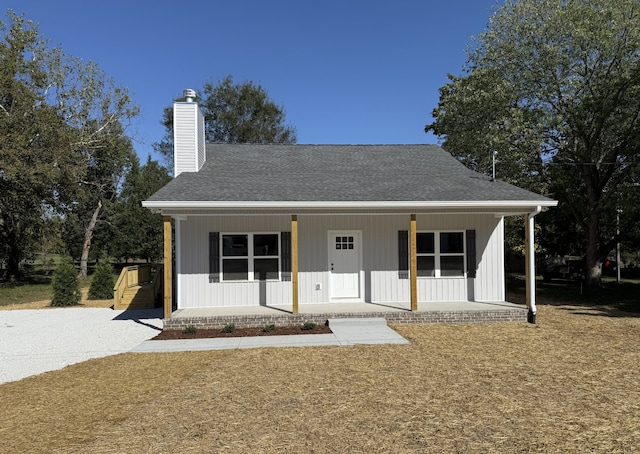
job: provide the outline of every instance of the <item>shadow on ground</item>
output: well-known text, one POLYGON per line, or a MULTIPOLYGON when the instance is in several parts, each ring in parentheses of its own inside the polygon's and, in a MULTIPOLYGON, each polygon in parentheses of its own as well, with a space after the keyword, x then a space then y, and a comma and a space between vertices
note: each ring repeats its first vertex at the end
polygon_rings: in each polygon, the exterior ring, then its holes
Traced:
POLYGON ((162 331, 162 328, 154 325, 145 321, 145 320, 158 319, 163 319, 163 313, 162 308, 155 308, 153 309, 146 309, 130 310, 126 310, 114 317, 113 320, 120 321, 130 320, 140 324, 154 329, 158 331, 162 331))
MULTIPOLYGON (((571 313, 580 315, 640 318, 640 284, 629 282, 623 282, 619 284, 614 282, 605 282, 601 287, 594 289, 586 289, 578 283, 571 281, 559 281, 545 282, 536 280, 536 301, 538 305, 550 305, 566 310, 571 313)), ((526 304, 524 277, 517 275, 509 275, 507 282, 508 300, 517 303, 526 304)))

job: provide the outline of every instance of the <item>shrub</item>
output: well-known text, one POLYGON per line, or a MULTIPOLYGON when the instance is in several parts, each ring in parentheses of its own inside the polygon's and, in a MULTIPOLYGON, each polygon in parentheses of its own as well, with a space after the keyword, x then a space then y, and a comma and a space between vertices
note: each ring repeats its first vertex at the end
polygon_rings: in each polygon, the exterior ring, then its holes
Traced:
POLYGON ((52 280, 53 296, 51 306, 69 306, 79 304, 81 297, 80 288, 76 270, 70 257, 65 257, 60 263, 53 274, 52 280))
POLYGON ((114 292, 113 290, 115 282, 113 274, 113 270, 108 258, 109 257, 103 256, 98 263, 94 274, 93 275, 89 290, 88 299, 112 299, 114 292))
POLYGON ((235 324, 231 323, 229 323, 222 328, 222 332, 225 333, 231 333, 235 331, 235 324))
POLYGON ((271 332, 275 330, 275 326, 274 324, 271 324, 267 325, 263 328, 263 332, 271 332))
POLYGON ((195 334, 197 330, 195 326, 193 325, 188 325, 183 329, 183 333, 186 334, 195 334))
POLYGON ((305 322, 302 327, 302 330, 313 330, 313 329, 316 325, 315 323, 311 322, 305 322))

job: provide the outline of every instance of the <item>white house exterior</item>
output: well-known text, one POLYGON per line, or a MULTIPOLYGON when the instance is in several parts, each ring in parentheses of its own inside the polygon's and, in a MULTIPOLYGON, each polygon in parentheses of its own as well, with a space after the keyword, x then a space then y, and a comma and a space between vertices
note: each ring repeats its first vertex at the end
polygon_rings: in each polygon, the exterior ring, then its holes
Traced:
MULTIPOLYGON (((294 145, 204 144, 202 121, 196 103, 188 102, 175 104, 175 179, 142 204, 165 215, 165 227, 173 220, 175 231, 175 308, 191 308, 233 306, 288 305, 296 312, 299 304, 330 304, 338 302, 387 303, 410 302, 413 310, 420 302, 505 301, 504 244, 504 217, 525 214, 527 233, 533 232, 533 217, 543 209, 556 205, 555 201, 471 171, 436 145, 294 145)), ((528 283, 533 284, 533 234, 527 240, 529 272, 528 283)), ((528 296, 531 312, 535 317, 535 289, 529 284, 528 296)), ((172 303, 165 300, 165 317, 170 317, 172 303)), ((165 277, 171 282, 171 265, 165 277)))

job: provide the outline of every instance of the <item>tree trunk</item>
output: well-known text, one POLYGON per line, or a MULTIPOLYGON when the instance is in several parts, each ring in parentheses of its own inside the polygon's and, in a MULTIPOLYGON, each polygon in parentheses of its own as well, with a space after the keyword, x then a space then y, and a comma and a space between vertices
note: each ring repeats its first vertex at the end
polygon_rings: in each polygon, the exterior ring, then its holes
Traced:
POLYGON ((85 236, 80 263, 80 267, 79 278, 83 279, 87 277, 88 273, 88 265, 87 265, 93 232, 98 219, 99 213, 102 207, 102 203, 99 199, 97 206, 85 231, 85 236))
POLYGON ((8 247, 7 268, 7 272, 6 276, 8 281, 13 283, 20 279, 20 270, 19 265, 22 258, 22 251, 20 246, 20 233, 21 225, 20 221, 15 221, 13 224, 13 228, 9 227, 9 233, 8 237, 9 241, 7 241, 8 247))
POLYGON ((595 288, 599 286, 601 282, 602 266, 602 259, 599 248, 599 218, 597 214, 592 213, 589 218, 587 229, 588 239, 584 268, 586 286, 590 288, 595 288))
POLYGON ((9 245, 9 251, 7 263, 7 280, 12 283, 17 281, 20 277, 20 271, 19 267, 20 259, 20 252, 15 244, 9 245))

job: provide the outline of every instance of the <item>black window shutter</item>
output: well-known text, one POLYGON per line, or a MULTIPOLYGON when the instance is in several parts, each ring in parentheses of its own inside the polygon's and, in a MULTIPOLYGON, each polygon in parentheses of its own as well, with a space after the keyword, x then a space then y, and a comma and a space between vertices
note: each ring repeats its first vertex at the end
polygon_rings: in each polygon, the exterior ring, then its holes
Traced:
POLYGON ((399 279, 409 279, 409 268, 408 245, 408 231, 402 230, 398 232, 398 275, 399 279))
POLYGON ((466 244, 467 266, 467 277, 472 278, 476 277, 477 264, 476 266, 476 230, 466 230, 466 244))
POLYGON ((209 282, 212 283, 216 282, 220 282, 220 251, 219 253, 220 243, 219 239, 220 233, 218 232, 209 232, 209 282))
POLYGON ((281 232, 281 269, 282 281, 291 281, 291 232, 281 232))

